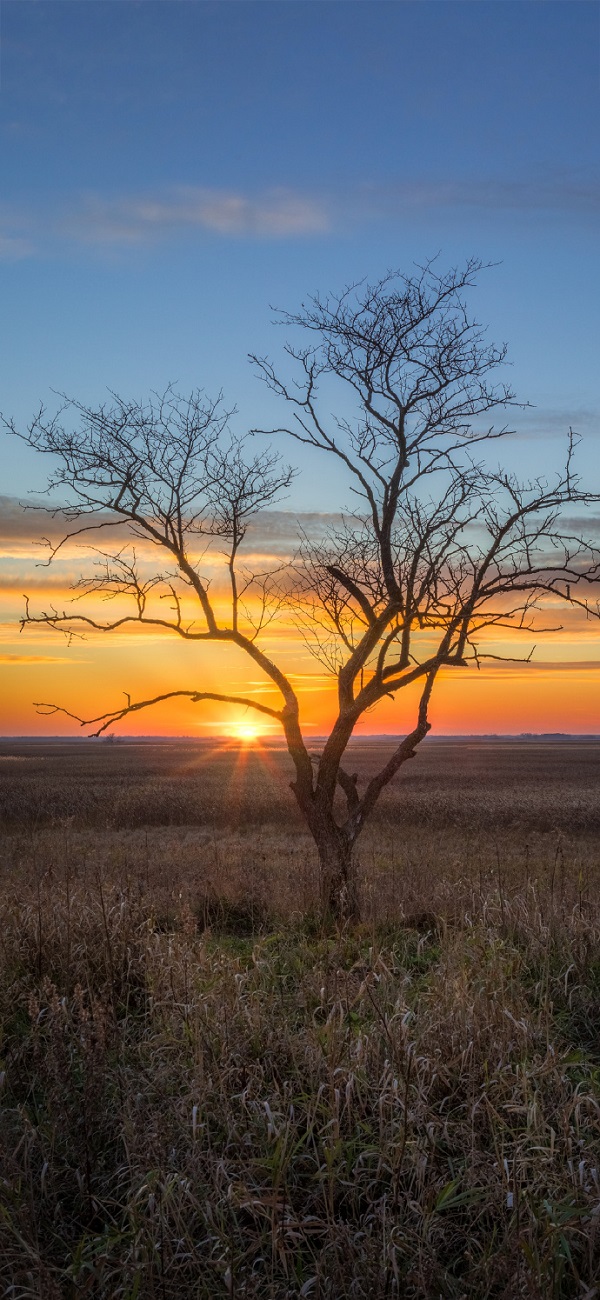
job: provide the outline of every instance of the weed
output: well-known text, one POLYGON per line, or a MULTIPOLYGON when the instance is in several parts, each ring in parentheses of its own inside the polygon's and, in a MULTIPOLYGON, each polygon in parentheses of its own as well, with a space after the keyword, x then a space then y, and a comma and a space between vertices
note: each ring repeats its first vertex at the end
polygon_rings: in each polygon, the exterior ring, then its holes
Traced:
POLYGON ((585 832, 572 838, 527 831, 527 853, 520 832, 476 834, 380 823, 361 867, 365 922, 344 934, 321 927, 315 864, 303 833, 267 822, 259 829, 160 826, 151 831, 72 827, 12 828, 3 838, 0 932, 0 1281, 6 1295, 43 1300, 174 1300, 235 1297, 239 1300, 452 1299, 557 1300, 595 1296, 600 1270, 600 1073, 598 1066, 600 931, 597 851, 585 832))

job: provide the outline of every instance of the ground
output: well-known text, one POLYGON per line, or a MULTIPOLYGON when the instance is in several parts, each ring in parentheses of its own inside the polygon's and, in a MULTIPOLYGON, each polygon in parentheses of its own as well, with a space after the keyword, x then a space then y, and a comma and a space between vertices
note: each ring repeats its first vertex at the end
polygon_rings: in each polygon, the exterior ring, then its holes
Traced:
MULTIPOLYGON (((292 804, 286 755, 278 746, 9 741, 0 744, 0 1068, 3 1090, 0 1124, 0 1282, 13 1297, 180 1298, 404 1297, 590 1297, 600 1295, 600 961, 600 742, 524 741, 430 741, 386 796, 361 846, 358 868, 364 920, 351 931, 336 934, 319 923, 316 859, 292 804)), ((357 743, 352 768, 366 774, 389 742, 357 743)))

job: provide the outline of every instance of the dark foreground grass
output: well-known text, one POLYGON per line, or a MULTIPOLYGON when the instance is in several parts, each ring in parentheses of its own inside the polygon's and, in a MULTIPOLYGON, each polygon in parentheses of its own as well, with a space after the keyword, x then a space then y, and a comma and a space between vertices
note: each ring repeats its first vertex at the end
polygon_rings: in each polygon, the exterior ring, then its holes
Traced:
POLYGON ((342 1300, 346 1297, 590 1299, 600 1294, 600 875, 595 839, 536 832, 381 825, 364 846, 360 874, 366 922, 351 934, 328 933, 318 923, 316 868, 306 839, 277 825, 246 833, 166 826, 148 832, 71 826, 5 834, 1 856, 0 981, 2 1108, 0 1123, 0 1292, 17 1300, 226 1298, 342 1300))
POLYGON ((455 899, 434 888, 438 911, 340 936, 322 933, 313 921, 267 922, 267 906, 205 896, 193 911, 189 902, 157 907, 138 881, 85 880, 72 875, 5 893, 2 921, 2 1073, 0 1274, 6 1295, 17 1297, 103 1297, 592 1296, 600 1268, 600 1115, 600 935, 589 899, 553 901, 539 880, 500 896, 493 880, 462 882, 462 916, 455 899))

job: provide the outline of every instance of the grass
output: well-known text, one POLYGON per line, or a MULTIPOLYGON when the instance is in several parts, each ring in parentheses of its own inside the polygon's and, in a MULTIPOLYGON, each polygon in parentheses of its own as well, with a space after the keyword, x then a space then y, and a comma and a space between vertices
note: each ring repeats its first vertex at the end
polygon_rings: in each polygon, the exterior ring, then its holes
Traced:
MULTIPOLYGON (((17 1300, 226 1298, 253 1300, 376 1298, 594 1297, 600 1294, 600 899, 597 843, 589 825, 573 834, 540 828, 540 755, 530 782, 519 783, 522 804, 529 796, 533 825, 499 826, 491 797, 488 819, 448 826, 434 811, 428 828, 418 819, 381 818, 362 848, 360 871, 365 921, 351 933, 327 932, 318 921, 315 859, 302 831, 276 821, 237 829, 225 823, 125 828, 82 816, 35 827, 26 820, 6 826, 1 847, 0 987, 2 1111, 0 1117, 0 1290, 17 1300)), ((26 763, 5 763, 7 782, 30 781, 26 763)), ((554 787, 545 799, 548 818, 557 795, 554 787)))

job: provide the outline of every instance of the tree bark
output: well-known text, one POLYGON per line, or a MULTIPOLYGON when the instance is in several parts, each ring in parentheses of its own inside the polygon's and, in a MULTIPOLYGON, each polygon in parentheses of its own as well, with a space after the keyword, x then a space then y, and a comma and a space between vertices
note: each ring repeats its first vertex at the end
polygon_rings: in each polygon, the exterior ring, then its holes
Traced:
MULTIPOLYGON (((320 877, 320 899, 323 916, 341 925, 358 921, 360 916, 354 849, 362 823, 346 821, 346 825, 339 825, 334 814, 335 779, 329 786, 314 789, 312 767, 303 743, 298 751, 293 750, 288 735, 288 746, 296 767, 297 779, 290 784, 301 812, 312 835, 318 853, 320 877), (307 759, 308 767, 300 761, 302 756, 307 759)), ((348 777, 351 787, 351 795, 346 791, 349 807, 358 800, 354 780, 348 777)))
POLYGON ((360 913, 353 846, 338 827, 312 830, 319 856, 321 903, 324 915, 339 924, 351 923, 360 920, 360 913))

